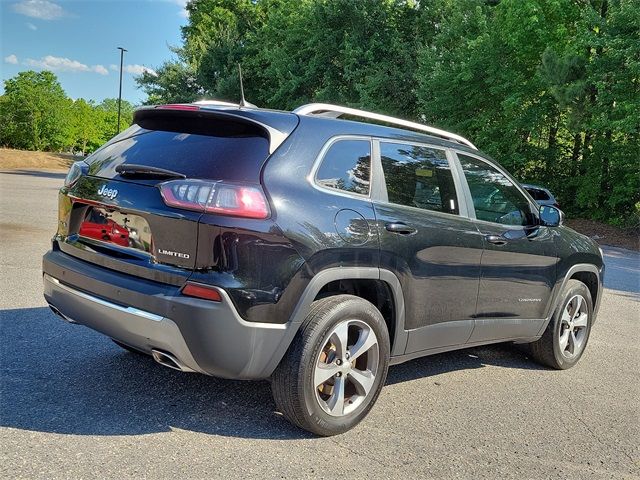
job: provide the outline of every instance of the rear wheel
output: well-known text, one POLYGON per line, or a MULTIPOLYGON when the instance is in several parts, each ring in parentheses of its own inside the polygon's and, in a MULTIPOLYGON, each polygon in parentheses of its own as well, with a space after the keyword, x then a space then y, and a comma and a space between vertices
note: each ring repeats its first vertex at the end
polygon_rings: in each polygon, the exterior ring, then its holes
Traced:
POLYGON ((553 316, 542 337, 537 341, 530 344, 532 356, 540 363, 556 369, 567 369, 575 365, 581 357, 586 347, 589 338, 593 316, 593 305, 590 292, 586 285, 576 279, 570 279, 562 292, 561 301, 555 311, 553 316))
POLYGON ((272 377, 272 391, 277 407, 291 423, 319 435, 328 436, 345 432, 359 423, 367 414, 377 399, 386 378, 389 359, 389 337, 387 327, 381 314, 369 301, 350 295, 338 295, 314 301, 304 323, 272 377))

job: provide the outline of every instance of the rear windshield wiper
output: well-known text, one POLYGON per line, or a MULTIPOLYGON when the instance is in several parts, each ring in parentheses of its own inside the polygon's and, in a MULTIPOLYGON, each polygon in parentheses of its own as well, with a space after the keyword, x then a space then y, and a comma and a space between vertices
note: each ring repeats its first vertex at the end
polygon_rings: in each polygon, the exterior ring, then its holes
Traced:
POLYGON ((186 175, 171 170, 155 167, 145 165, 133 164, 123 164, 116 166, 115 171, 124 176, 152 177, 167 178, 186 178, 186 175))

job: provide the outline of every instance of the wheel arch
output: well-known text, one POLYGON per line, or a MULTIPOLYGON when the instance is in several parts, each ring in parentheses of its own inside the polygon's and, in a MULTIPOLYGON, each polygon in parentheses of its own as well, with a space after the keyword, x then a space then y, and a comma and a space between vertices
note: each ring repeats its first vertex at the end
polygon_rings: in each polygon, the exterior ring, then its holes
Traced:
POLYGON ((571 275, 570 279, 575 279, 580 281, 587 286, 590 292, 595 312, 595 306, 600 298, 600 292, 599 275, 591 271, 581 270, 577 271, 571 275))
POLYGON ((562 280, 557 283, 548 312, 547 318, 538 334, 542 335, 551 320, 561 298, 561 294, 569 280, 574 279, 584 282, 591 294, 593 303, 593 322, 595 322, 599 308, 602 295, 603 283, 602 272, 598 269, 596 265, 583 263, 571 265, 562 278, 562 280))
POLYGON ((369 301, 380 309, 381 303, 388 299, 390 311, 382 312, 389 329, 391 344, 391 355, 401 355, 405 351, 407 339, 407 333, 404 327, 404 317, 405 313, 404 298, 399 280, 394 273, 388 270, 374 267, 336 267, 324 270, 315 275, 308 284, 293 312, 290 320, 297 330, 304 320, 312 302, 318 298, 344 293, 349 293, 369 301), (374 292, 370 289, 374 286, 379 287, 374 292), (389 298, 381 298, 381 296, 389 295, 389 298), (341 286, 348 291, 340 290, 341 286))
POLYGON ((569 280, 574 279, 578 280, 585 284, 591 293, 593 305, 593 312, 594 322, 598 311, 602 295, 603 284, 602 271, 598 269, 596 265, 580 263, 582 264, 576 264, 569 268, 563 280, 560 290, 561 291, 569 280))

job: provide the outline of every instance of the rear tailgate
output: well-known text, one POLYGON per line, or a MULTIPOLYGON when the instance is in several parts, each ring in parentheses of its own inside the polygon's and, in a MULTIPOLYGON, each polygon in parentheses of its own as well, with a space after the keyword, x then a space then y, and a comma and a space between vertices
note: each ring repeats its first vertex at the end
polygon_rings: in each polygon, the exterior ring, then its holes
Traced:
MULTIPOLYGON (((138 165, 170 170, 189 179, 259 183, 261 169, 272 147, 270 130, 260 123, 224 112, 208 111, 152 110, 146 109, 136 115, 135 124, 87 158, 88 172, 70 187, 61 189, 59 203, 59 222, 57 240, 60 250, 94 264, 152 280, 181 286, 195 268, 198 248, 198 222, 203 212, 167 206, 158 187, 169 179, 151 175, 128 175, 117 172, 119 165, 138 165)), ((292 131, 297 121, 288 127, 292 131)))
POLYGON ((58 245, 64 252, 95 264, 152 280, 181 286, 194 268, 197 239, 199 212, 184 211, 168 208, 164 203, 159 191, 155 186, 91 177, 82 177, 68 192, 60 193, 59 208, 58 245))

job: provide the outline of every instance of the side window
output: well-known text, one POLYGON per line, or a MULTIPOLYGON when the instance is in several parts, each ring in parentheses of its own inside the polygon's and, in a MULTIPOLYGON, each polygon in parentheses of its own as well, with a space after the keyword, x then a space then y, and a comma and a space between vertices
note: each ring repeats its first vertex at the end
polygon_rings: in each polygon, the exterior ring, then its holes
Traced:
POLYGON ((380 142, 381 160, 384 173, 389 202, 435 211, 453 214, 459 213, 454 182, 445 151, 422 146, 380 142))
POLYGON ((323 159, 320 167, 316 175, 316 183, 321 186, 365 195, 369 195, 371 162, 371 143, 367 140, 339 140, 330 146, 323 159))
POLYGON ((473 157, 457 153, 468 184, 475 209, 477 219, 501 224, 523 226, 534 224, 534 219, 530 205, 526 198, 510 180, 499 171, 487 163, 473 157))

